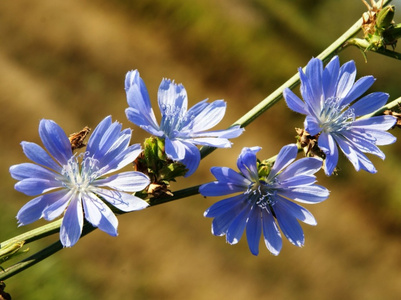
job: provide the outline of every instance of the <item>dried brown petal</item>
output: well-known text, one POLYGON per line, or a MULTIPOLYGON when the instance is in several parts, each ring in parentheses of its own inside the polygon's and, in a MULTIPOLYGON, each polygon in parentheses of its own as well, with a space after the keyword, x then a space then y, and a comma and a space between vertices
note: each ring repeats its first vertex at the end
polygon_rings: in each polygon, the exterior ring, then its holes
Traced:
POLYGON ((85 126, 81 131, 69 135, 69 139, 71 144, 72 150, 78 149, 83 147, 87 145, 83 143, 85 142, 84 141, 87 136, 91 130, 88 126, 85 126))

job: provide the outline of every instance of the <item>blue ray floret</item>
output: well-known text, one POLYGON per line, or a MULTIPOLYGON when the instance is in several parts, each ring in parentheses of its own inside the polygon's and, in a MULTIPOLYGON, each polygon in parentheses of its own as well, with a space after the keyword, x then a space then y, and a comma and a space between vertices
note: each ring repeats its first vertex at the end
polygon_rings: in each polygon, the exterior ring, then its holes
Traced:
POLYGON ((192 174, 198 167, 200 160, 200 153, 196 145, 216 147, 217 148, 226 148, 231 147, 231 143, 228 139, 238 137, 244 130, 237 125, 225 130, 207 131, 219 123, 224 116, 226 109, 226 103, 222 100, 217 100, 211 103, 206 103, 207 99, 200 102, 188 110, 188 103, 186 89, 180 84, 176 84, 172 81, 167 79, 163 79, 159 87, 158 94, 158 103, 162 118, 159 126, 153 111, 147 89, 137 70, 126 73, 125 86, 129 108, 126 109, 127 118, 133 123, 157 137, 165 139, 165 151, 169 159, 183 163, 187 167, 188 171, 185 175, 186 177, 192 174))
POLYGON ((245 229, 249 247, 252 254, 258 255, 260 238, 263 230, 264 243, 272 254, 278 255, 282 247, 282 240, 279 228, 287 239, 293 244, 299 247, 304 246, 304 234, 298 220, 310 225, 318 224, 310 212, 293 201, 312 204, 321 202, 329 196, 329 191, 325 188, 316 184, 316 178, 314 174, 322 167, 322 160, 318 158, 307 157, 294 162, 298 152, 296 144, 291 144, 283 147, 279 153, 275 162, 268 175, 260 176, 256 155, 261 147, 244 148, 238 158, 237 165, 239 173, 230 168, 224 167, 214 167, 210 170, 217 180, 213 182, 202 185, 199 190, 203 196, 223 196, 233 194, 237 194, 214 204, 205 211, 205 216, 214 218, 212 225, 212 233, 217 236, 225 235, 228 243, 235 244, 240 240, 245 229))
POLYGON ((39 127, 39 134, 45 149, 35 143, 27 142, 21 142, 24 153, 34 163, 24 163, 16 165, 10 167, 11 176, 20 181, 15 184, 15 189, 29 196, 38 196, 22 207, 16 216, 20 225, 27 225, 41 218, 51 221, 64 213, 64 217, 60 229, 60 240, 64 247, 72 247, 81 236, 84 218, 95 227, 113 236, 117 235, 118 220, 106 202, 124 212, 143 209, 148 206, 147 202, 131 194, 145 189, 149 182, 149 178, 142 173, 131 171, 114 173, 133 162, 142 150, 138 144, 130 146, 131 133, 130 129, 121 130, 121 124, 111 121, 111 117, 106 117, 98 125, 89 139, 85 152, 79 155, 73 153, 69 139, 61 127, 51 120, 41 120, 39 127))
POLYGON ((312 136, 318 136, 318 145, 325 155, 324 166, 326 175, 331 175, 338 163, 338 146, 358 172, 361 168, 371 173, 377 172, 373 164, 364 153, 370 153, 384 159, 385 155, 377 146, 390 144, 395 142, 396 138, 386 131, 395 125, 396 117, 383 115, 366 118, 357 118, 371 113, 382 107, 387 102, 388 94, 381 92, 374 92, 358 99, 362 95, 371 87, 375 80, 374 76, 364 76, 355 82, 356 70, 355 63, 350 61, 340 66, 339 59, 336 55, 324 68, 321 60, 313 57, 306 66, 305 73, 300 67, 301 91, 304 102, 288 88, 284 90, 283 94, 289 108, 306 116, 304 124, 305 130, 312 136))

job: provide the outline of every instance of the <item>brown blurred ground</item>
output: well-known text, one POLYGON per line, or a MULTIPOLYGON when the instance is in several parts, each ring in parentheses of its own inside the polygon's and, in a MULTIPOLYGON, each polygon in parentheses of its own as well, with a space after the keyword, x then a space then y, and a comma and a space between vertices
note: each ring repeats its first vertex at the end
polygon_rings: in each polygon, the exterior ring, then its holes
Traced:
MULTIPOLYGON (((77 131, 86 125, 93 127, 107 115, 135 129, 133 142, 141 142, 147 135, 127 121, 124 112, 126 105, 123 83, 126 70, 139 69, 155 105, 158 85, 164 76, 183 83, 188 92, 191 106, 201 99, 225 99, 228 103, 228 112, 220 128, 228 126, 290 77, 313 56, 318 54, 360 17, 365 7, 358 1, 274 1, 251 0, 246 2, 225 0, 115 1, 96 0, 90 1, 20 1, 0 1, 0 84, 1 134, 0 162, 1 196, 0 241, 45 223, 39 223, 16 229, 15 214, 29 198, 15 191, 8 170, 10 165, 26 161, 18 144, 23 140, 39 142, 36 126, 41 118, 53 119, 69 133, 77 131)), ((398 154, 401 147, 399 143, 383 148, 387 156, 386 162, 373 158, 379 174, 355 173, 348 162, 342 159, 340 176, 328 179, 321 173, 318 179, 331 190, 331 197, 324 203, 309 208, 319 222, 317 227, 304 226, 307 244, 301 250, 285 242, 282 253, 277 257, 271 256, 261 243, 260 256, 254 258, 248 250, 245 238, 237 246, 229 246, 223 239, 210 235, 210 220, 203 217, 203 211, 218 199, 194 197, 120 217, 119 237, 113 238, 97 230, 83 239, 71 249, 64 250, 36 266, 6 281, 7 291, 16 299, 315 299, 398 299, 401 294, 401 200, 399 194, 400 159, 398 154)), ((179 181, 174 188, 191 186, 213 180, 208 168, 214 165, 235 167, 235 159, 243 146, 262 145, 261 158, 271 157, 284 145, 293 141, 293 126, 302 126, 302 118, 291 112, 281 102, 247 128, 243 136, 235 140, 233 149, 216 151, 204 160, 194 176, 179 181)), ((348 49, 340 57, 343 63, 352 58, 357 62, 359 75, 372 74, 378 78, 373 89, 389 92, 392 100, 400 96, 400 62, 369 53, 369 62, 365 64, 362 56, 356 49, 348 49)), ((41 246, 29 245, 32 251, 41 246)))

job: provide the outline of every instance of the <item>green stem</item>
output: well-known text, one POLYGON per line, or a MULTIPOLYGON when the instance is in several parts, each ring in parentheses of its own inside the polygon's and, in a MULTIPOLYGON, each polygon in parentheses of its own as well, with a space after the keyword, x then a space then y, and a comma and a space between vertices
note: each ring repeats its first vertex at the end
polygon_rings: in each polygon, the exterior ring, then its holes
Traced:
POLYGON ((401 53, 394 51, 386 49, 380 48, 378 49, 372 49, 369 51, 374 52, 381 54, 382 55, 383 55, 399 60, 401 60, 401 53))
POLYGON ((200 185, 199 185, 187 188, 177 191, 175 191, 173 196, 166 196, 158 198, 151 198, 149 201, 150 206, 153 206, 173 201, 179 199, 199 194, 199 189, 200 185))
MULTIPOLYGON (((36 264, 59 251, 64 248, 63 247, 60 241, 58 241, 43 249, 29 257, 15 264, 0 272, 0 280, 4 280, 13 276, 32 266, 36 264)), ((83 227, 83 232, 82 230, 81 238, 96 229, 96 228, 92 226, 89 223, 85 223, 83 227)), ((49 225, 53 224, 53 226, 60 225, 62 220, 59 220, 52 223, 48 224, 49 225)), ((41 226, 42 229, 47 226, 41 226)))
POLYGON ((34 241, 53 234, 59 232, 60 225, 62 220, 61 219, 47 224, 38 228, 31 230, 20 235, 14 237, 1 243, 0 244, 0 249, 2 249, 12 244, 23 241, 27 244, 34 241))

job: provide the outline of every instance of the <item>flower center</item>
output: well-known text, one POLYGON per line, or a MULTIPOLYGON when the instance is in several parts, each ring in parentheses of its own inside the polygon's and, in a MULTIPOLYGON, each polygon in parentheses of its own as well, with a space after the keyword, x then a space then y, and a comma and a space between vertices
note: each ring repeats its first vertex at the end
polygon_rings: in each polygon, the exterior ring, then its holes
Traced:
POLYGON ((64 177, 63 181, 64 181, 63 185, 75 193, 82 193, 86 192, 90 190, 91 184, 99 175, 98 174, 99 169, 98 165, 99 161, 90 157, 82 157, 82 163, 80 164, 78 158, 85 154, 83 153, 80 155, 71 157, 66 165, 64 165, 61 173, 64 177))
POLYGON ((170 139, 175 138, 179 134, 183 127, 186 127, 187 130, 193 127, 192 123, 195 116, 191 113, 189 113, 180 107, 172 105, 164 105, 161 108, 162 112, 161 129, 170 139))
POLYGON ((319 117, 320 125, 323 131, 327 133, 332 132, 338 132, 343 130, 347 130, 355 119, 355 115, 354 111, 347 106, 341 106, 342 99, 335 97, 328 99, 324 105, 319 117))
POLYGON ((258 205, 260 208, 265 209, 269 206, 273 206, 276 204, 277 200, 276 196, 277 192, 272 183, 267 183, 263 181, 255 182, 250 184, 245 194, 248 194, 248 202, 253 205, 254 204, 258 205))

